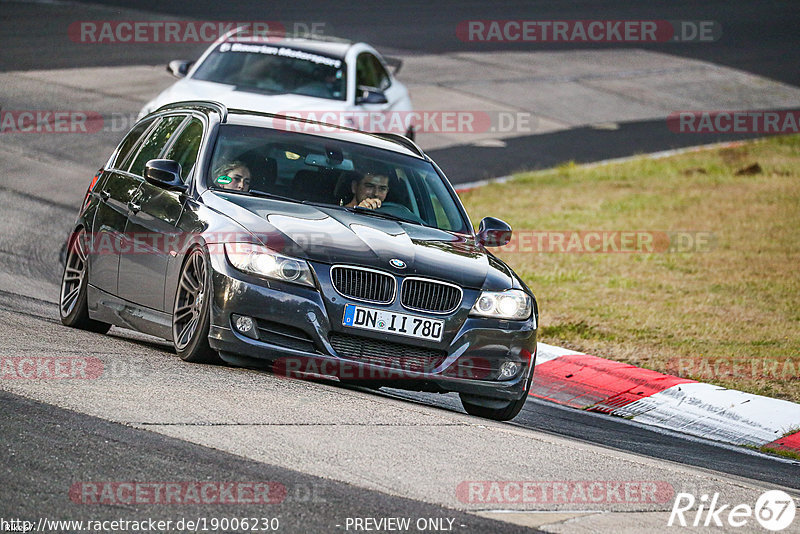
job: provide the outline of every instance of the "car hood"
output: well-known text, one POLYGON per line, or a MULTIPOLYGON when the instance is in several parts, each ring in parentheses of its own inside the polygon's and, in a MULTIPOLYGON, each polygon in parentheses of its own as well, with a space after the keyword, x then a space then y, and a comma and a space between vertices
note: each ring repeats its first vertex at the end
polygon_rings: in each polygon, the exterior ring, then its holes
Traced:
POLYGON ((292 94, 263 94, 239 90, 236 86, 192 79, 182 79, 163 91, 156 99, 146 106, 147 111, 151 111, 167 103, 189 100, 210 100, 219 102, 230 108, 238 108, 279 114, 284 113, 306 111, 337 111, 346 109, 346 101, 335 100, 292 94))
POLYGON ((371 267, 405 276, 414 275, 450 281, 464 287, 479 289, 500 290, 520 286, 509 268, 475 242, 474 237, 455 234, 419 225, 394 221, 347 211, 340 208, 308 205, 209 191, 202 196, 207 205, 229 215, 271 249, 288 255, 326 264, 347 264, 371 267), (398 269, 389 264, 392 259, 401 260, 407 266, 403 269, 398 269))

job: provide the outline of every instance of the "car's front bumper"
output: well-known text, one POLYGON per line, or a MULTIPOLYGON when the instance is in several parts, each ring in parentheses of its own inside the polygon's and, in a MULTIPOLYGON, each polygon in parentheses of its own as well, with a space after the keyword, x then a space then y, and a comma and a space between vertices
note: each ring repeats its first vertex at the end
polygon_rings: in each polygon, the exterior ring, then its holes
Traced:
MULTIPOLYGON (((445 319, 445 332, 441 343, 431 342, 346 327, 342 323, 344 305, 350 303, 364 305, 341 296, 331 287, 327 265, 313 264, 321 290, 264 279, 237 271, 220 255, 212 255, 213 291, 209 343, 229 363, 248 364, 267 361, 272 362, 274 370, 290 376, 311 375, 335 376, 344 381, 369 386, 383 385, 401 389, 464 393, 473 396, 515 401, 524 395, 529 385, 536 354, 536 321, 505 321, 468 317, 469 310, 478 293, 465 290, 461 308, 448 317, 414 313, 419 316, 445 319), (259 326, 257 340, 236 330, 230 317, 234 314, 252 317, 259 326), (521 362, 521 370, 510 380, 498 380, 499 366, 508 360, 521 362), (370 357, 369 348, 386 347, 381 358, 370 357), (426 361, 421 355, 433 355, 426 361)), ((396 311, 409 312, 398 305, 396 311)))

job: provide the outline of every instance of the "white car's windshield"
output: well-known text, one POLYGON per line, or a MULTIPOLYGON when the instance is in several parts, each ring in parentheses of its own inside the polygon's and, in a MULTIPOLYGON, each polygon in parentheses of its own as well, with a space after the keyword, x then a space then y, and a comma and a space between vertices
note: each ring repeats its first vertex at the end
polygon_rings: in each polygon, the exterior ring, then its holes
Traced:
POLYGON ((328 205, 360 212, 367 216, 371 215, 387 217, 458 233, 469 233, 468 225, 443 179, 428 161, 387 150, 318 136, 250 126, 221 125, 212 158, 207 184, 214 189, 294 201, 328 205))
POLYGON ((341 59, 284 46, 267 44, 231 43, 226 42, 219 45, 198 67, 192 77, 194 79, 234 85, 240 90, 270 94, 282 94, 289 93, 335 100, 346 100, 346 65, 341 59))

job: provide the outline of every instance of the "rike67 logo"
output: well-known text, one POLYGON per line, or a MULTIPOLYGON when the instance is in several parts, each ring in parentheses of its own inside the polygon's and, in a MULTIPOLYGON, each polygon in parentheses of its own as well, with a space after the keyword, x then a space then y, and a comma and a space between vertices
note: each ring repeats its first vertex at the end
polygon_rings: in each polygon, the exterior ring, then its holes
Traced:
POLYGON ((735 505, 721 502, 719 493, 714 493, 712 497, 704 493, 698 500, 692 493, 677 493, 668 522, 668 526, 679 525, 683 527, 743 527, 750 524, 752 519, 756 520, 761 527, 770 531, 782 531, 793 523, 796 512, 796 505, 794 499, 784 491, 776 490, 764 492, 757 500, 754 507, 744 503, 735 505))

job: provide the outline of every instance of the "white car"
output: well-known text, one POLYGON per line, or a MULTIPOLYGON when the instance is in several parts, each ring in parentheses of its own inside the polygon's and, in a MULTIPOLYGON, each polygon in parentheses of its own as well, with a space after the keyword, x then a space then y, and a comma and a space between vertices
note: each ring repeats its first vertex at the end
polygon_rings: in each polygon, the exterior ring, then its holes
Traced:
POLYGON ((235 29, 212 44, 196 62, 176 60, 170 62, 166 70, 181 79, 166 89, 142 108, 140 118, 166 104, 180 101, 203 100, 217 101, 228 107, 287 115, 351 127, 367 131, 399 133, 413 139, 415 131, 415 116, 407 88, 394 77, 402 62, 396 59, 387 61, 372 47, 362 42, 354 43, 338 39, 313 37, 256 40, 239 38, 235 29))

